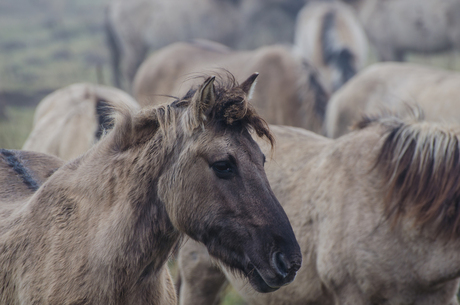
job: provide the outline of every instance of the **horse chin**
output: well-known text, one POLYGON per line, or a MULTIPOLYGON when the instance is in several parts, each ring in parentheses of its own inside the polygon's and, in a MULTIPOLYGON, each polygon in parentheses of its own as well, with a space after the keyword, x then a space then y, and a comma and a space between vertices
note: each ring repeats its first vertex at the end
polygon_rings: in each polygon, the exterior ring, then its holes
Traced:
POLYGON ((212 251, 208 248, 208 253, 213 257, 219 261, 222 267, 231 273, 239 274, 240 275, 246 277, 251 285, 257 292, 264 293, 272 292, 277 290, 281 287, 278 286, 274 287, 269 285, 264 278, 253 264, 247 261, 247 256, 246 259, 242 259, 239 255, 235 255, 234 258, 240 258, 234 261, 230 260, 226 257, 221 257, 216 253, 212 251), (235 261, 240 262, 236 264, 235 261), (247 262, 242 264, 245 260, 247 262), (247 267, 242 267, 245 265, 247 267))
POLYGON ((257 269, 253 267, 251 272, 247 274, 247 276, 252 287, 258 292, 262 293, 266 293, 273 292, 279 289, 281 287, 273 287, 268 284, 264 279, 257 269))

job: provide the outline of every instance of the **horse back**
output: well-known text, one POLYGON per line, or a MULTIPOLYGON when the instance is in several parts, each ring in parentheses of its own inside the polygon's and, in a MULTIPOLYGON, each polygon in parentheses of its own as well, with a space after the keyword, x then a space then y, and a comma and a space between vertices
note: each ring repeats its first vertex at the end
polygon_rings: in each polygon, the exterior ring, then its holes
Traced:
POLYGON ((168 100, 160 95, 166 95, 183 96, 190 85, 197 85, 201 81, 195 77, 200 76, 200 72, 209 72, 199 68, 204 66, 208 68, 210 63, 219 62, 230 50, 225 46, 218 43, 201 39, 193 42, 177 42, 161 49, 154 53, 142 63, 137 72, 133 82, 133 94, 143 107, 148 105, 161 104, 168 100))
POLYGON ((56 157, 41 153, 26 151, 0 149, 0 204, 4 206, 9 203, 15 203, 31 196, 57 169, 64 164, 64 161, 56 157))

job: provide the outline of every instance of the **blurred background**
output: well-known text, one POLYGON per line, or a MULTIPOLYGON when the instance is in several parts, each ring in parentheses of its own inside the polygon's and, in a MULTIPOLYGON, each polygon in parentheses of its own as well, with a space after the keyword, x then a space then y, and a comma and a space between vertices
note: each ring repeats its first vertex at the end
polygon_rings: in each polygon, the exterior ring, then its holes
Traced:
MULTIPOLYGON (((34 108, 44 96, 55 90, 76 82, 89 82, 109 85, 113 85, 109 54, 104 29, 105 11, 111 0, 0 0, 0 148, 20 148, 31 129, 34 108)), ((456 53, 451 51, 432 55, 408 54, 407 61, 417 62, 453 70, 460 69, 459 58, 456 53)), ((376 62, 376 57, 371 47, 368 63, 376 62)))
POLYGON ((109 0, 0 0, 0 148, 20 148, 31 129, 33 112, 36 105, 44 96, 57 89, 72 83, 84 81, 91 82, 108 83, 109 76, 108 61, 109 55, 105 43, 104 28, 104 11, 109 0))

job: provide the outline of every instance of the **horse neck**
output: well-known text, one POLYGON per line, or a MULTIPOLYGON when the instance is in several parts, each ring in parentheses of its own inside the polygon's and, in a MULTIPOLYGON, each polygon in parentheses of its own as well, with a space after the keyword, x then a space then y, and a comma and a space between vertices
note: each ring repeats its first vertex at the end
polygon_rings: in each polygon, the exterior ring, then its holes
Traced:
MULTIPOLYGON (((167 166, 168 150, 154 149, 162 144, 158 143, 153 147, 134 148, 117 154, 106 153, 106 149, 97 147, 75 162, 68 164, 53 175, 35 196, 36 209, 42 209, 43 213, 52 214, 45 209, 64 210, 70 205, 75 205, 71 209, 78 212, 78 218, 69 217, 77 224, 68 227, 75 228, 81 236, 84 232, 89 240, 88 251, 93 252, 91 247, 97 247, 93 259, 98 267, 101 261, 105 265, 114 267, 113 264, 129 266, 132 277, 160 272, 180 236, 171 223, 164 204, 157 195, 158 179, 167 166), (61 196, 55 196, 57 191, 61 196)), ((46 221, 56 223, 57 219, 47 219, 46 221)))

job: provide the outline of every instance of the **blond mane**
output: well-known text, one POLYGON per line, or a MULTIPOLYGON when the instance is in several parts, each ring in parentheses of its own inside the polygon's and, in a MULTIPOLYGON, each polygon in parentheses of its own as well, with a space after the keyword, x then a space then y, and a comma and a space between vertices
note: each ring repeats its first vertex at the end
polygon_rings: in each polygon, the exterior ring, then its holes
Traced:
POLYGON ((383 185, 386 196, 384 200, 385 207, 388 217, 392 217, 394 221, 406 216, 412 216, 420 226, 434 225, 438 234, 451 238, 460 237, 460 126, 435 123, 423 121, 417 116, 417 111, 414 111, 414 115, 402 119, 395 116, 386 115, 371 117, 366 117, 355 126, 359 128, 365 128, 370 125, 379 124, 385 128, 384 140, 376 160, 374 169, 378 169, 383 175, 383 185))

